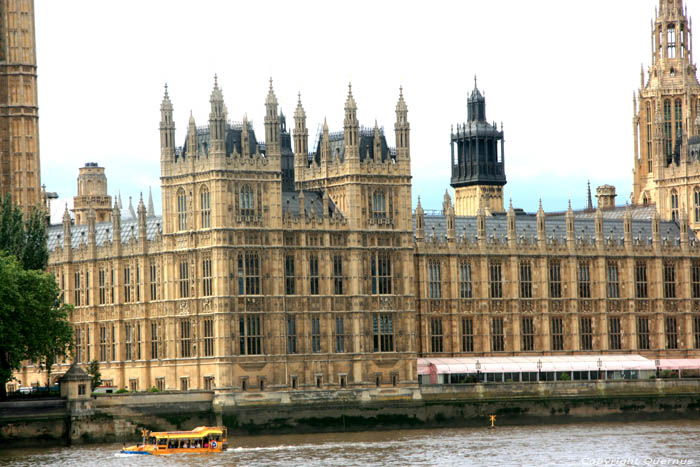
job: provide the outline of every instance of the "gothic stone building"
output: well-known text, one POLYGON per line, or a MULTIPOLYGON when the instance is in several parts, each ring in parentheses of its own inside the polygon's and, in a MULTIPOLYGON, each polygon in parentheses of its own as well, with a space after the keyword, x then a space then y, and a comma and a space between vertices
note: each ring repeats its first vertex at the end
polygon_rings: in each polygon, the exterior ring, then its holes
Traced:
MULTIPOLYGON (((80 170, 73 222, 67 210, 62 225, 49 227, 50 266, 68 302, 74 304, 75 360, 82 363, 97 359, 106 382, 139 391, 154 386, 162 389, 275 390, 360 388, 417 385, 417 357, 505 355, 639 354, 652 358, 700 357, 700 247, 684 204, 664 202, 662 174, 691 169, 694 162, 677 158, 687 141, 682 131, 665 133, 659 92, 641 103, 663 123, 652 134, 651 154, 672 154, 669 161, 644 155, 635 164, 635 195, 648 197, 629 207, 615 207, 615 187, 603 186, 598 189, 598 209, 545 214, 542 206, 534 216, 512 208, 503 213, 503 133, 485 121, 485 100, 477 88, 469 100, 468 122, 453 132, 452 178, 457 203, 446 194, 441 212, 411 211, 410 129, 402 93, 396 107, 395 148, 390 148, 382 128, 360 128, 351 89, 346 100, 344 130, 331 133, 325 124, 314 148, 309 150, 305 112, 299 100, 290 134, 271 86, 265 105, 265 142, 259 142, 250 122, 230 123, 220 87, 214 83, 208 127, 198 127, 191 117, 184 145, 176 148, 173 109, 167 90, 161 106, 161 168, 163 215, 158 216, 142 202, 123 214, 119 200, 111 210, 104 170, 92 163, 80 170), (665 134, 680 135, 669 151, 665 134), (640 188, 636 182, 649 166, 640 188)), ((676 18, 676 30, 688 32, 679 1, 661 0, 659 42, 667 52, 657 52, 658 67, 667 62, 669 18, 676 18)), ((679 128, 689 128, 690 114, 692 96, 680 98, 679 128)), ((30 365, 17 375, 26 385, 44 380, 30 365)), ((686 84, 692 67, 661 78, 659 67, 651 84, 682 77, 686 84)), ((675 60, 691 64, 686 38, 675 47, 686 47, 675 60)), ((687 138, 688 153, 694 154, 693 138, 687 138)), ((57 365, 56 375, 69 367, 57 365)))

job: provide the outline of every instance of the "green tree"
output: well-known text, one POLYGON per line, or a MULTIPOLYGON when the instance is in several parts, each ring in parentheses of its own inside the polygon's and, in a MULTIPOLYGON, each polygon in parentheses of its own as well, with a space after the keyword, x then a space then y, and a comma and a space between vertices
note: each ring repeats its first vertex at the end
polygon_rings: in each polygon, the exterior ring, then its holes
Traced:
POLYGON ((14 256, 21 262, 24 269, 33 270, 45 270, 48 263, 47 233, 44 209, 33 208, 25 223, 21 209, 13 203, 10 195, 6 195, 2 200, 0 216, 0 249, 14 256))
POLYGON ((96 360, 92 360, 89 364, 87 371, 87 373, 91 378, 91 391, 102 384, 101 374, 99 366, 99 362, 96 360))
MULTIPOLYGON (((73 306, 64 304, 59 299, 59 289, 53 275, 37 270, 25 270, 16 258, 5 253, 0 255, 0 397, 6 397, 6 382, 12 378, 13 372, 20 369, 23 361, 30 360, 41 363, 67 353, 72 343, 73 330, 68 318, 73 306)), ((0 217, 0 230, 4 227, 0 217)))

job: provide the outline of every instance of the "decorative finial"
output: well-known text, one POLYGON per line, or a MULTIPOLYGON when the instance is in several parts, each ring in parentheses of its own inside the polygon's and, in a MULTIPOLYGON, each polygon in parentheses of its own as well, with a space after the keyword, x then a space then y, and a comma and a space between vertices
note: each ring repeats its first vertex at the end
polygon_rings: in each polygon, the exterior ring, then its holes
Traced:
POLYGON ((477 82, 477 76, 475 73, 474 78, 475 89, 478 89, 477 82))
POLYGON ((165 91, 165 95, 168 96, 168 86, 167 82, 165 82, 164 87, 165 91))
POLYGON ((214 87, 218 87, 218 77, 216 73, 214 76, 215 81, 214 85, 216 86, 214 87))
POLYGON ((404 86, 400 85, 400 97, 403 97, 403 87, 404 86))
POLYGON ((273 88, 273 83, 272 85, 273 81, 271 76, 269 79, 270 90, 274 89, 273 88))

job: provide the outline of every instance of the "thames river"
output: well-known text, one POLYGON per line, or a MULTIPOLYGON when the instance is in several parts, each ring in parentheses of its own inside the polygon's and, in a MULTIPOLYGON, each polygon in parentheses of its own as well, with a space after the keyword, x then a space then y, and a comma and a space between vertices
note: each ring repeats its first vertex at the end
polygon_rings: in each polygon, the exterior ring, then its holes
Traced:
POLYGON ((209 466, 233 465, 278 466, 328 466, 489 465, 700 465, 700 420, 615 423, 585 423, 564 425, 501 427, 495 429, 473 428, 297 435, 260 436, 231 439, 229 451, 216 455, 175 455, 162 457, 118 455, 120 444, 20 449, 5 449, 0 451, 0 466, 64 466, 68 465, 125 466, 182 466, 186 465, 209 466))

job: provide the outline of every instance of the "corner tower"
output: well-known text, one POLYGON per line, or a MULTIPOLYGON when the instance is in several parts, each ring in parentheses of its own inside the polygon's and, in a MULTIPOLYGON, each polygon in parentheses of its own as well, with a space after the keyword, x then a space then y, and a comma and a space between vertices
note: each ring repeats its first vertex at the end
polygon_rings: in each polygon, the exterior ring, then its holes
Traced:
POLYGON ((680 219, 679 209, 699 211, 688 216, 691 225, 696 231, 700 229, 700 161, 697 154, 689 150, 700 137, 698 113, 700 106, 700 84, 697 78, 697 68, 693 62, 691 21, 682 0, 659 0, 659 6, 651 26, 651 40, 652 52, 650 65, 646 71, 642 67, 640 89, 633 97, 634 173, 632 203, 641 205, 654 204, 664 220, 680 219))
POLYGON ((96 222, 108 222, 111 220, 112 204, 111 205, 112 198, 108 195, 107 182, 107 178, 105 174, 105 169, 94 162, 87 162, 85 166, 79 169, 79 175, 77 181, 78 189, 77 194, 74 198, 74 209, 76 225, 88 224, 88 213, 92 210, 95 214, 95 218, 96 222))
POLYGON ((480 206, 492 213, 504 213, 503 187, 506 183, 504 164, 504 132, 498 129, 496 123, 491 124, 486 121, 485 97, 479 90, 475 79, 475 86, 468 100, 468 122, 457 126, 457 131, 451 133, 451 185, 455 190, 455 214, 459 216, 475 216, 480 206))
POLYGON ((23 207, 26 213, 31 207, 41 202, 38 127, 37 81, 35 35, 34 0, 17 1, 0 0, 0 13, 2 24, 0 31, 0 192, 12 195, 13 200, 23 207))

